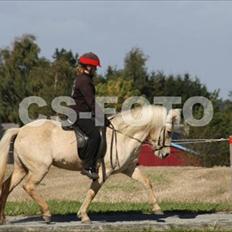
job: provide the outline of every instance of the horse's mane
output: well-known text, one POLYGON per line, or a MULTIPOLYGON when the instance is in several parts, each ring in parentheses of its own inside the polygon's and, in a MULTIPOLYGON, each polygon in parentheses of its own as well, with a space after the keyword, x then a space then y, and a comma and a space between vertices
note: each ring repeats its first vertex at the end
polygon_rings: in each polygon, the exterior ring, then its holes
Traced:
POLYGON ((124 133, 128 135, 132 135, 138 131, 139 130, 149 130, 157 128, 159 128, 165 125, 167 115, 167 111, 165 107, 161 106, 149 105, 145 105, 147 106, 142 106, 134 108, 133 109, 116 114, 112 120, 113 125, 119 130, 124 133), (151 112, 144 115, 144 116, 148 123, 144 125, 140 126, 134 126, 125 122, 123 116, 127 118, 127 117, 131 115, 134 119, 139 121, 142 117, 142 110, 144 110, 144 112, 151 112))

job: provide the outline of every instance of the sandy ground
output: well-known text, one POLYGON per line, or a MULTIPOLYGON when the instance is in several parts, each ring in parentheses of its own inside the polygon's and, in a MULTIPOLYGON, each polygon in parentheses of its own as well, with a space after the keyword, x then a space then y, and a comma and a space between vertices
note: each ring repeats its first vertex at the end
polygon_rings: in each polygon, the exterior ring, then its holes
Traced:
MULTIPOLYGON (((151 179, 159 201, 201 202, 225 202, 231 200, 232 188, 232 171, 230 168, 222 167, 207 168, 195 167, 155 167, 149 168, 145 167, 141 167, 142 171, 151 179)), ((68 171, 52 167, 47 175, 38 187, 38 190, 45 199, 69 200, 82 201, 90 185, 90 181, 87 177, 83 176, 77 172, 68 171)), ((100 202, 147 202, 147 195, 145 190, 141 184, 121 174, 113 176, 109 178, 94 200, 100 202)), ((21 183, 11 194, 8 200, 11 201, 18 201, 27 200, 31 198, 23 191, 21 183)))

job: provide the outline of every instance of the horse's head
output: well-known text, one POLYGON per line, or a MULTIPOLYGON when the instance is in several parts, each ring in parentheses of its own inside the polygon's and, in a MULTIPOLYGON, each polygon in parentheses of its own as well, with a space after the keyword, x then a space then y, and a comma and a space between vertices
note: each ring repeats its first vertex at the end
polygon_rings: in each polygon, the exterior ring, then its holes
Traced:
POLYGON ((166 117, 166 120, 164 120, 164 124, 160 127, 153 128, 150 132, 147 141, 152 145, 153 149, 155 155, 162 159, 166 157, 170 154, 171 150, 171 142, 173 129, 175 125, 179 124, 180 120, 180 113, 181 113, 180 109, 173 109, 168 112, 168 113, 166 117))

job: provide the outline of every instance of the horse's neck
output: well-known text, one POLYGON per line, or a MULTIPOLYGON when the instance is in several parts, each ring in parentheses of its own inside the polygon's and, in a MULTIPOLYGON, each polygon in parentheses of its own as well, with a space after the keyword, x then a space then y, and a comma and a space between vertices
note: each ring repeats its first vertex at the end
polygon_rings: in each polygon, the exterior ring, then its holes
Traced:
POLYGON ((113 160, 118 159, 120 165, 118 168, 122 167, 123 166, 127 163, 138 158, 138 152, 142 144, 141 142, 143 142, 146 138, 148 134, 149 133, 145 130, 140 130, 136 131, 133 135, 129 135, 130 137, 124 134, 117 133, 117 138, 118 136, 117 143, 117 149, 115 146, 115 140, 113 144, 112 155, 111 152, 111 148, 112 134, 113 134, 112 130, 111 129, 107 129, 107 130, 111 130, 106 132, 110 132, 110 136, 106 139, 110 140, 108 142, 108 147, 106 156, 106 160, 110 161, 113 156, 113 160))
POLYGON ((144 130, 139 130, 141 131, 137 131, 134 135, 131 136, 137 139, 142 142, 147 138, 148 134, 148 132, 144 130))

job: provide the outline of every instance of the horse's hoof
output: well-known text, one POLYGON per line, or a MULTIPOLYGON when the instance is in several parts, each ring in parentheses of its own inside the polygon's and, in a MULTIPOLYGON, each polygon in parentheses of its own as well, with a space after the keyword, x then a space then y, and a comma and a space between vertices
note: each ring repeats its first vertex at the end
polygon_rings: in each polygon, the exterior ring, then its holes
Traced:
POLYGON ((91 224, 91 220, 87 217, 82 219, 81 218, 81 222, 84 224, 91 224))
POLYGON ((91 222, 90 218, 86 215, 87 216, 82 216, 82 215, 79 211, 77 214, 78 219, 79 218, 83 224, 90 224, 91 222))
POLYGON ((44 219, 45 223, 50 224, 51 222, 51 216, 43 216, 43 221, 44 219))
POLYGON ((164 212, 161 210, 155 210, 154 209, 153 214, 158 215, 164 215, 164 212))

